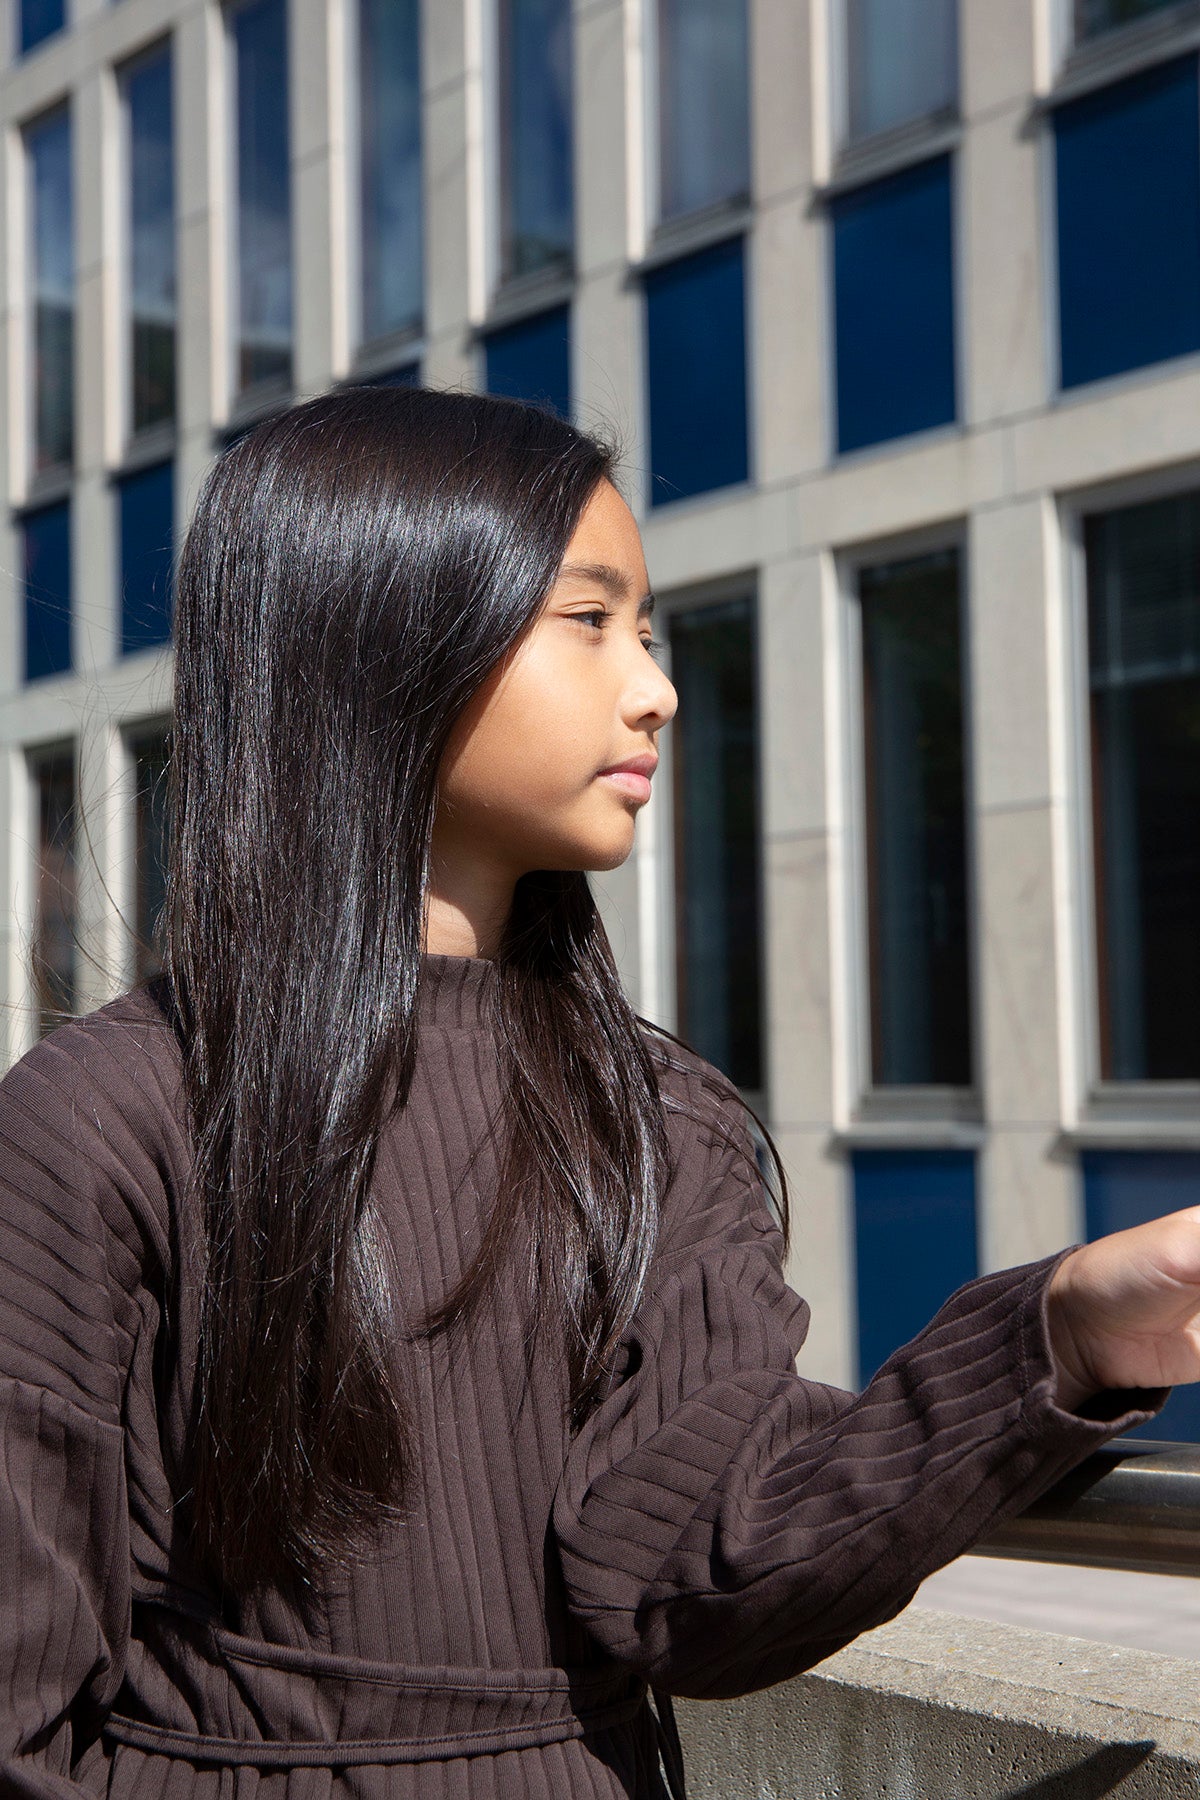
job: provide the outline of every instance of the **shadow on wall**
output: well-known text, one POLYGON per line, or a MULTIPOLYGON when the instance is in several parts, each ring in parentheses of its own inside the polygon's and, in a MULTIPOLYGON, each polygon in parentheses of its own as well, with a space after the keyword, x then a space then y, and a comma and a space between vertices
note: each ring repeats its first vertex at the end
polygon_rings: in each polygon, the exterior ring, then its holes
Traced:
POLYGON ((1031 1785, 1013 1791, 1007 1800, 1098 1800, 1119 1792, 1126 1777, 1145 1763, 1156 1747, 1153 1739, 1105 1746, 1073 1767, 1045 1777, 1031 1785))

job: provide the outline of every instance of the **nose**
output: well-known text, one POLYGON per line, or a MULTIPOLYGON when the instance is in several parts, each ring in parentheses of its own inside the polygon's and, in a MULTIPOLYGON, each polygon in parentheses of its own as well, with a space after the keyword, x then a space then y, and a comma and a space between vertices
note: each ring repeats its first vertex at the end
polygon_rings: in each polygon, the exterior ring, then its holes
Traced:
POLYGON ((637 651, 638 664, 626 690, 624 711, 626 723, 632 727, 654 732, 671 721, 678 708, 678 694, 665 672, 639 647, 637 651))

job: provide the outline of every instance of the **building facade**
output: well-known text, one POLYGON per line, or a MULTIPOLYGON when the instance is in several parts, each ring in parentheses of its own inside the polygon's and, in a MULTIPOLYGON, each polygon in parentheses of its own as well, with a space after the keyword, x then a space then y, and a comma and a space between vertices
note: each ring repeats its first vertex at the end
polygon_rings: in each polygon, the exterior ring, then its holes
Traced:
MULTIPOLYGON (((89 1011, 153 966, 152 927, 161 901, 170 698, 171 558, 204 471, 226 443, 267 412, 342 382, 415 380, 541 398, 622 444, 624 489, 641 523, 678 710, 630 861, 594 880, 632 1000, 727 1070, 766 1120, 785 1158, 794 1212, 791 1279, 814 1305, 806 1370, 856 1386, 965 1278, 1200 1200, 1200 4, 1189 0, 207 0, 2 0, 0 691, 5 1055, 10 1062, 62 1013, 89 1011)), ((1191 1389, 1155 1430, 1200 1436, 1191 1389)))

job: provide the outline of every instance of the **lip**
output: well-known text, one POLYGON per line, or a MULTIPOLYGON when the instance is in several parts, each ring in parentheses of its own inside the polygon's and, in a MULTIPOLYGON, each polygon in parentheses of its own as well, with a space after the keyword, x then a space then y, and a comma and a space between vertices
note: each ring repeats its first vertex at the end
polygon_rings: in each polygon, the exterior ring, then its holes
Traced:
POLYGON ((648 801, 651 794, 651 777, 658 763, 658 756, 653 753, 644 753, 632 757, 599 772, 602 777, 610 781, 631 797, 643 802, 648 801))

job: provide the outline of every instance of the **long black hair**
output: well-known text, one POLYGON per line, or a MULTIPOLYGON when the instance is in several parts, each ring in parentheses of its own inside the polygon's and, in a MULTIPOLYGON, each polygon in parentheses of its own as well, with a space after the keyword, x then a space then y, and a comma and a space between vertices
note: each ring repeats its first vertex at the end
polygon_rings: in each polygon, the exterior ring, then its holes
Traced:
MULTIPOLYGON (((408 1097, 416 1054, 416 1005, 439 764, 456 717, 538 615, 589 496, 613 470, 613 450, 547 411, 492 397, 418 389, 348 388, 299 404, 238 440, 209 471, 182 548, 177 578, 170 843, 163 967, 182 1040, 204 1248, 191 1505, 196 1551, 231 1590, 312 1574, 399 1499, 412 1447, 410 1414, 388 1349, 396 1323, 370 1185, 381 1129, 408 1097)), ((503 1058, 503 1160, 497 1202, 476 1261, 427 1326, 459 1322, 494 1275, 518 1211, 533 1229, 541 1313, 563 1327, 573 1423, 585 1416, 646 1281, 670 1159, 661 1095, 644 1028, 625 996, 585 873, 547 870, 521 877, 496 961, 495 1000, 503 1058)))

